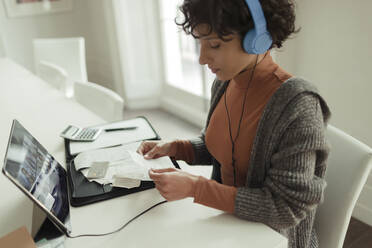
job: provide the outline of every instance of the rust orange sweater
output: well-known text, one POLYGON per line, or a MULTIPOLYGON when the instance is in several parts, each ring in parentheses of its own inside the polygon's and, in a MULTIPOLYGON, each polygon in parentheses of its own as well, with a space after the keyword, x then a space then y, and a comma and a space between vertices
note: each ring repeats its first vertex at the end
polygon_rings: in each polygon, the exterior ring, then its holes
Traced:
MULTIPOLYGON (((250 157, 251 148, 255 137, 258 124, 264 109, 270 98, 283 82, 290 78, 291 75, 278 66, 273 60, 269 51, 256 67, 252 81, 248 87, 252 70, 248 70, 240 74, 231 80, 226 91, 226 102, 229 112, 233 140, 237 134, 239 119, 241 114, 245 92, 248 86, 246 102, 239 135, 235 143, 236 173, 237 178, 236 187, 244 186, 250 157)), ((232 146, 229 133, 227 113, 225 107, 225 96, 222 96, 211 117, 205 136, 206 147, 211 154, 221 165, 221 170, 222 184, 215 181, 200 177, 195 186, 194 202, 222 210, 228 212, 233 212, 236 192, 237 189, 233 185, 232 152, 232 146)), ((176 141, 177 147, 176 159, 180 159, 190 163, 193 159, 193 148, 189 141, 176 141)))

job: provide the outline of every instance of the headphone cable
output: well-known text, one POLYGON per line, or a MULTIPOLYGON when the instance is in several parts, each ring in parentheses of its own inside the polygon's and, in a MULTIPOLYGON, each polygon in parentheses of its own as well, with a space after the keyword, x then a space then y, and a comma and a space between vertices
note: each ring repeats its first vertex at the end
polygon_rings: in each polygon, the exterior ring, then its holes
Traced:
POLYGON ((87 237, 93 237, 104 236, 108 235, 113 234, 120 231, 130 224, 130 223, 144 214, 154 208, 158 206, 167 202, 166 200, 160 202, 156 204, 155 204, 137 215, 125 223, 124 225, 117 229, 113 231, 107 233, 99 234, 80 234, 82 235, 70 236, 68 233, 67 236, 68 238, 72 238, 87 237))
POLYGON ((237 133, 234 139, 233 139, 232 135, 231 126, 230 115, 228 110, 226 97, 227 89, 227 85, 224 95, 224 99, 225 107, 228 119, 228 125, 230 138, 232 145, 232 157, 233 177, 233 182, 235 187, 236 185, 236 174, 235 161, 236 161, 234 156, 235 148, 235 143, 238 137, 240 132, 240 128, 244 112, 247 94, 249 87, 250 89, 251 84, 257 64, 258 60, 258 56, 257 54, 255 64, 252 70, 251 76, 247 87, 245 92, 242 109, 239 121, 237 133))
MULTIPOLYGON (((88 237, 93 237, 104 236, 108 235, 113 234, 120 231, 130 224, 130 223, 144 214, 154 208, 167 202, 167 200, 163 200, 165 201, 162 201, 153 205, 140 213, 132 218, 128 221, 122 226, 115 230, 107 233, 99 234, 84 234, 73 236, 71 236, 68 232, 66 235, 67 237, 73 239, 71 238, 88 237)), ((72 158, 69 162, 71 168, 73 163, 76 157, 74 158, 72 158)), ((73 180, 71 180, 72 185, 73 184, 73 180)), ((74 187, 74 185, 71 186, 74 187)))

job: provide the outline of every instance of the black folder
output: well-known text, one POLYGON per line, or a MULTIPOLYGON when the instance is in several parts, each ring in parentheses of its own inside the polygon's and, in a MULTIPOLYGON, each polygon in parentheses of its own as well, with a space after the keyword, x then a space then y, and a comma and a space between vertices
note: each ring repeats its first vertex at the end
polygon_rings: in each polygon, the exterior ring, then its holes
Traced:
MULTIPOLYGON (((81 172, 76 170, 74 164, 73 159, 76 155, 71 155, 70 150, 70 141, 65 138, 65 152, 67 169, 68 181, 69 196, 71 205, 75 207, 81 206, 105 200, 120 196, 138 192, 156 187, 152 181, 142 181, 139 187, 129 189, 123 188, 113 187, 109 184, 105 185, 102 185, 95 182, 90 182, 81 172)), ((151 128, 156 135, 148 140, 160 140, 160 137, 147 119, 141 115, 139 118, 144 118, 148 124, 148 128, 151 128)), ((180 168, 176 161, 172 159, 172 162, 176 168, 180 168)))

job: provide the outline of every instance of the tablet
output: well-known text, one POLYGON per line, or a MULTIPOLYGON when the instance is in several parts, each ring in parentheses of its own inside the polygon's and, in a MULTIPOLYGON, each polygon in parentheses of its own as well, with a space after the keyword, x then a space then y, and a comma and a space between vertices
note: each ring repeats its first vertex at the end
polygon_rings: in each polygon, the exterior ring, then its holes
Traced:
POLYGON ((67 236, 71 233, 69 199, 67 185, 67 176, 66 171, 47 151, 17 120, 13 120, 12 126, 4 161, 4 165, 2 171, 4 175, 8 178, 37 205, 45 212, 50 220, 67 236))

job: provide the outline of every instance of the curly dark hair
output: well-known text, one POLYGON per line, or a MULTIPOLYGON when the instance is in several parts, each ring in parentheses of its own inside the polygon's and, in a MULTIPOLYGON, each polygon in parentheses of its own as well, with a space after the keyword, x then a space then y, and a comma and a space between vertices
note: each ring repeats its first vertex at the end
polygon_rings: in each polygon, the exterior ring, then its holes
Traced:
MULTIPOLYGON (((220 39, 227 41, 222 37, 224 36, 236 33, 243 37, 245 33, 254 27, 254 24, 248 7, 245 0, 185 0, 179 8, 185 18, 180 22, 175 19, 176 24, 182 27, 186 34, 191 34, 195 38, 199 38, 193 32, 196 27, 201 24, 207 24, 209 28, 209 33, 203 35, 208 35, 214 31, 220 39)), ((285 40, 292 34, 298 32, 295 27, 295 7, 292 0, 260 0, 267 24, 267 28, 272 37, 273 42, 271 48, 275 47, 280 48, 285 40)))

